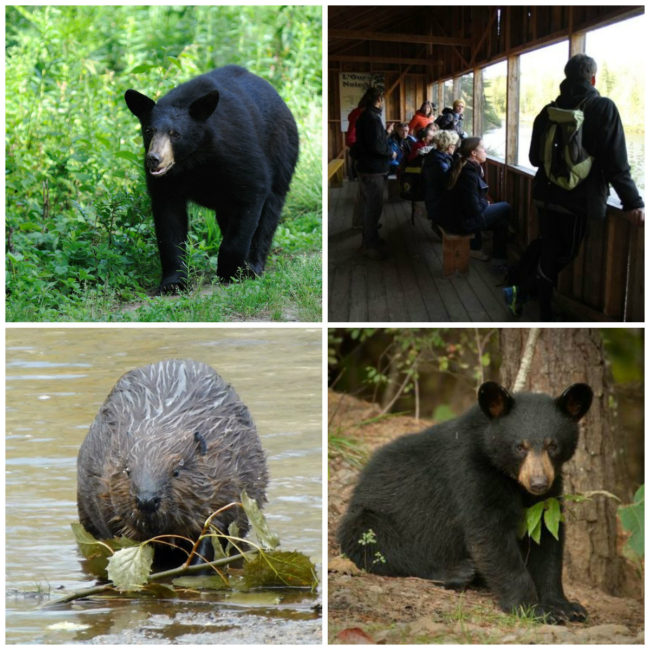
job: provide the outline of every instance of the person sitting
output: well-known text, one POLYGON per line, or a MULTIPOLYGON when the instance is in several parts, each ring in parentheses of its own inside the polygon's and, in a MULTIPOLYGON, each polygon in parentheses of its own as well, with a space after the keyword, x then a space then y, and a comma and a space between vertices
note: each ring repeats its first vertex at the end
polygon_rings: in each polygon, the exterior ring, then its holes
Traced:
POLYGON ((424 198, 428 216, 433 226, 438 225, 450 230, 453 226, 450 219, 449 196, 447 190, 449 175, 453 162, 453 155, 460 138, 456 131, 440 130, 433 135, 433 142, 434 148, 425 156, 422 168, 422 182, 424 189, 424 198))
POLYGON ((434 105, 429 101, 427 100, 422 103, 421 108, 416 111, 408 125, 411 133, 418 133, 429 124, 434 121, 434 105))
POLYGON ((482 164, 486 161, 487 155, 482 139, 478 137, 469 137, 462 141, 458 150, 458 155, 450 172, 449 184, 451 213, 454 223, 452 232, 463 233, 475 233, 475 237, 470 244, 471 256, 486 261, 491 258, 481 250, 482 243, 481 231, 490 229, 493 233, 493 255, 496 268, 505 270, 507 254, 507 231, 512 212, 510 204, 506 202, 490 204, 487 198, 488 186, 484 179, 482 164))
POLYGON ((431 123, 420 131, 418 140, 413 144, 407 157, 407 162, 422 161, 417 157, 424 156, 430 152, 433 147, 433 137, 439 127, 433 123, 431 123))
POLYGON ((456 118, 453 109, 448 107, 445 107, 442 112, 441 115, 436 118, 435 123, 441 130, 456 130, 456 118))
POLYGON ((399 122, 394 124, 393 130, 388 140, 390 146, 395 155, 389 166, 389 174, 393 174, 397 173, 404 158, 404 156, 409 154, 412 146, 417 141, 408 134, 409 128, 407 123, 403 122, 399 122))

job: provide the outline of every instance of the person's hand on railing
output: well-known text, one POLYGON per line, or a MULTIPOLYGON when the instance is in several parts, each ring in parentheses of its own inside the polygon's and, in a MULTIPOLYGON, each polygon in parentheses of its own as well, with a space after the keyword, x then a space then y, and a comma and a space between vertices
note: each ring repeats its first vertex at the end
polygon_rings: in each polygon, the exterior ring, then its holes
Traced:
POLYGON ((633 210, 625 211, 624 213, 627 219, 635 225, 640 226, 644 226, 644 208, 638 208, 633 210))

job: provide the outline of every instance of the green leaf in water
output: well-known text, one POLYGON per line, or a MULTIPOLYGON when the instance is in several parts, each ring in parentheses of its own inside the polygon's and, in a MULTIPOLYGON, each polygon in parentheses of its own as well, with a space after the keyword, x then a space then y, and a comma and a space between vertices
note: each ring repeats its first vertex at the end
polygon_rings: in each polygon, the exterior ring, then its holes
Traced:
POLYGON ((303 587, 314 588, 319 584, 314 564, 305 554, 295 551, 261 551, 255 558, 244 565, 244 582, 247 588, 262 587, 303 587))
POLYGON ((280 543, 279 537, 275 534, 271 533, 265 518, 254 499, 251 499, 244 490, 241 495, 242 506, 246 514, 260 544, 264 548, 275 549, 280 543))
POLYGON ((146 583, 151 571, 154 553, 153 547, 148 544, 141 544, 137 546, 119 550, 109 559, 107 568, 108 578, 119 591, 140 591, 146 583))

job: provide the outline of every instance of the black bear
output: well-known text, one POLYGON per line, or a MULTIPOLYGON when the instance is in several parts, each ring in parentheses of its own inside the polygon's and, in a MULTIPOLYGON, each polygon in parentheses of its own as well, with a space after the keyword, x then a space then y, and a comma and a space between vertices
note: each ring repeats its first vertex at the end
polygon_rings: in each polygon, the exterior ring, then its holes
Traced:
POLYGON ((463 588, 475 581, 484 583, 497 596, 500 607, 507 612, 530 606, 536 616, 546 615, 549 622, 586 619, 586 611, 579 603, 567 601, 562 586, 564 525, 560 523, 559 542, 544 528, 539 545, 529 538, 519 539, 518 531, 525 509, 542 500, 562 495, 561 466, 573 456, 578 438, 578 422, 591 406, 592 390, 585 384, 574 384, 555 399, 545 394, 525 393, 510 394, 495 382, 486 382, 479 388, 477 404, 460 417, 418 433, 400 437, 377 451, 362 472, 337 534, 342 551, 361 568, 377 574, 393 576, 415 576, 432 580, 451 588, 463 588))
POLYGON ((241 271, 248 276, 262 274, 298 157, 299 142, 296 123, 288 107, 268 82, 238 66, 230 65, 211 71, 176 87, 156 102, 135 90, 128 89, 125 94, 126 105, 140 121, 144 143, 147 186, 151 200, 162 269, 161 293, 186 288, 184 257, 188 228, 187 202, 192 201, 215 211, 222 238, 218 256, 217 273, 221 281, 228 282, 241 271))

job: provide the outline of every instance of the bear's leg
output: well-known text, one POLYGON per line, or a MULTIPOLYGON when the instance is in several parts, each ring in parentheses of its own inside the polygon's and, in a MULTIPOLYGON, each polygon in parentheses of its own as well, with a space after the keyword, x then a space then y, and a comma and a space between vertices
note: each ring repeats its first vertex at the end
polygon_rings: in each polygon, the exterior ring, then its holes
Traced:
POLYGON ((153 195, 152 202, 154 221, 162 269, 162 279, 157 292, 161 294, 166 293, 172 293, 185 288, 187 279, 185 257, 185 251, 188 229, 188 220, 186 203, 184 199, 168 195, 164 197, 153 195))
POLYGON ((535 584, 524 563, 515 530, 499 532, 499 517, 493 518, 485 518, 480 526, 475 522, 466 521, 466 537, 469 552, 477 571, 497 598, 501 609, 509 613, 522 607, 534 606, 539 602, 535 584))
POLYGON ((237 206, 229 205, 218 209, 218 221, 222 234, 222 241, 218 255, 217 275, 222 282, 228 282, 236 278, 240 271, 247 275, 253 275, 254 271, 248 268, 247 263, 253 237, 259 223, 263 205, 264 198, 257 197, 249 203, 237 206))
POLYGON ((260 275, 264 270, 273 237, 279 221, 285 198, 284 194, 280 195, 272 191, 265 202, 257 228, 253 237, 247 262, 249 267, 256 275, 260 275))
POLYGON ((568 601, 564 593, 562 583, 562 573, 564 534, 564 524, 560 523, 559 540, 557 540, 543 527, 539 545, 528 538, 521 541, 522 553, 538 593, 539 603, 536 608, 540 615, 546 614, 549 622, 560 623, 567 621, 585 621, 587 613, 580 603, 568 601))

